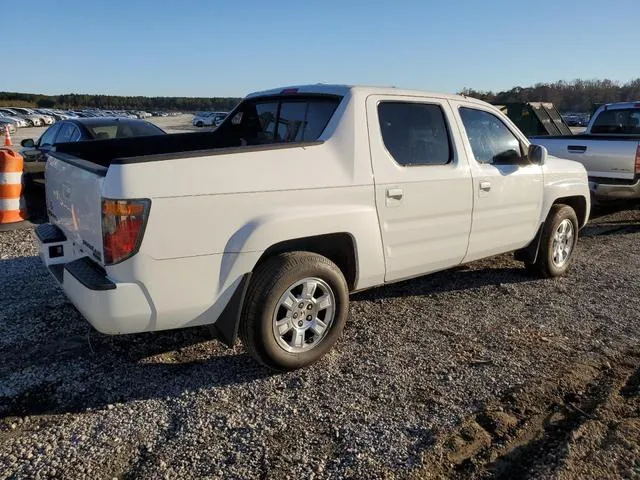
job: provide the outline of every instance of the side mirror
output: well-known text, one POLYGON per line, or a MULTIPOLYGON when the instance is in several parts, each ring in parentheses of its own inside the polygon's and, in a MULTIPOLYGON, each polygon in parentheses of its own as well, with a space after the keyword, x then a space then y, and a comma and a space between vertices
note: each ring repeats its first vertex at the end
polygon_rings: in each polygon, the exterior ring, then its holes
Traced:
POLYGON ((26 148, 31 148, 35 147, 35 143, 34 140, 29 138, 30 139, 23 139, 21 142, 21 146, 25 147, 26 148))
POLYGON ((541 166, 545 164, 548 153, 546 147, 539 145, 531 144, 528 149, 527 157, 532 164, 540 165, 541 166))

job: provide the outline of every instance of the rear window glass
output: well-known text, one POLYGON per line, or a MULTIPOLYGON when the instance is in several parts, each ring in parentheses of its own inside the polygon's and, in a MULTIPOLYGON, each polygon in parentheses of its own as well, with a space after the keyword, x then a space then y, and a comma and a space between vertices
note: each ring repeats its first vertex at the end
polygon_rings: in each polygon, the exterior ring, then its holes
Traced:
POLYGON ((135 123, 131 122, 118 122, 111 124, 104 124, 92 126, 87 125, 87 127, 94 139, 106 139, 145 136, 154 135, 159 135, 164 133, 163 131, 154 125, 146 122, 135 123))
POLYGON ((614 109, 602 111, 597 117, 591 129, 591 133, 600 134, 640 134, 640 108, 634 109, 614 109))
POLYGON ((230 121, 224 123, 219 129, 219 134, 225 134, 227 145, 255 145, 277 143, 290 143, 315 141, 320 137, 340 103, 342 97, 332 96, 314 96, 310 97, 278 97, 245 101, 234 114, 230 121))

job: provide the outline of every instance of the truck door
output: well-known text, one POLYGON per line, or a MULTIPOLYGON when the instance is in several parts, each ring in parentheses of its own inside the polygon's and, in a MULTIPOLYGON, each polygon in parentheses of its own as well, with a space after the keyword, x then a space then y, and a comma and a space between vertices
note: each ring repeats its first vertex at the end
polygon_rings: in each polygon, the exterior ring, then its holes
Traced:
POLYGON ((543 189, 542 167, 529 163, 525 157, 526 140, 516 127, 487 107, 481 105, 452 101, 454 113, 459 122, 464 139, 473 179, 474 199, 473 220, 469 246, 465 261, 469 261, 522 248, 534 238, 540 225, 540 212, 542 207, 543 189))
POLYGON ((459 135, 453 135, 450 121, 451 109, 446 100, 418 97, 372 95, 367 98, 367 116, 372 165, 374 174, 375 196, 385 255, 386 274, 385 281, 393 281, 451 267, 461 262, 467 249, 471 226, 472 204, 472 189, 471 176, 459 135))

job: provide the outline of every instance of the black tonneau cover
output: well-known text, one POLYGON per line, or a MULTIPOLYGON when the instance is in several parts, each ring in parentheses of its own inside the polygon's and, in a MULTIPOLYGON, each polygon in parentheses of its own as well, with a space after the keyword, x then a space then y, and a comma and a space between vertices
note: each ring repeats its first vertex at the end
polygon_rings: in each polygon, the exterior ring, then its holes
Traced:
MULTIPOLYGON (((122 138, 63 143, 55 144, 55 151, 85 160, 103 167, 107 167, 117 159, 130 159, 134 157, 141 157, 162 154, 176 154, 182 152, 189 152, 214 149, 222 147, 219 137, 215 131, 188 133, 122 138)), ((170 155, 177 158, 181 155, 170 155)))
POLYGON ((107 168, 112 164, 135 163, 231 153, 261 150, 302 147, 322 143, 318 139, 333 116, 343 96, 301 93, 289 95, 277 95, 251 98, 242 102, 215 131, 122 138, 56 144, 51 155, 86 169, 107 168), (300 104, 307 107, 297 112, 305 112, 301 118, 281 117, 281 110, 284 104, 300 104), (272 108, 259 113, 258 104, 270 104, 272 108), (316 107, 311 114, 311 105, 316 107), (277 105, 275 112, 272 103, 277 105), (312 132, 305 137, 305 132, 312 132))

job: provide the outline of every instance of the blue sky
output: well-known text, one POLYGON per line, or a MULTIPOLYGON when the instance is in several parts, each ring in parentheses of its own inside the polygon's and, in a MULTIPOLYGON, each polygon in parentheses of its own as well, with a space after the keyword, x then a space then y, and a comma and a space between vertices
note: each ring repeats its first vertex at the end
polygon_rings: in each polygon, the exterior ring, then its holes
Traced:
POLYGON ((254 90, 299 83, 359 83, 455 92, 465 87, 496 90, 561 79, 606 78, 623 81, 640 76, 638 47, 640 43, 640 0, 597 1, 593 0, 477 0, 421 1, 399 0, 376 1, 334 0, 315 1, 201 0, 148 1, 0 0, 5 61, 0 82, 0 90, 50 94, 71 93, 99 93, 125 95, 209 96, 242 96, 254 90))

